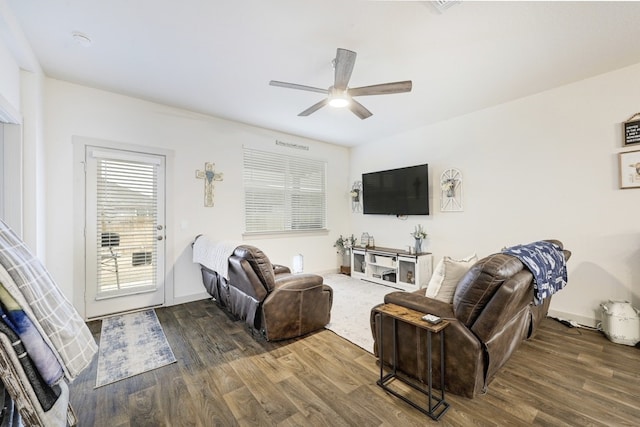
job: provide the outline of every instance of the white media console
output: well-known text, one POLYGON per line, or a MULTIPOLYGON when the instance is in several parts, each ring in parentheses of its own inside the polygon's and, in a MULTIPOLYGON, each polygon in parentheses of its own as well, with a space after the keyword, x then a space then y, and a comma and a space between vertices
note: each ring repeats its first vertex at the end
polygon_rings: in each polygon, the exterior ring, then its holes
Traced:
POLYGON ((390 248, 375 247, 361 248, 353 247, 351 253, 351 273, 352 277, 387 285, 399 284, 419 288, 427 287, 432 274, 432 254, 424 252, 413 254, 406 251, 390 248))

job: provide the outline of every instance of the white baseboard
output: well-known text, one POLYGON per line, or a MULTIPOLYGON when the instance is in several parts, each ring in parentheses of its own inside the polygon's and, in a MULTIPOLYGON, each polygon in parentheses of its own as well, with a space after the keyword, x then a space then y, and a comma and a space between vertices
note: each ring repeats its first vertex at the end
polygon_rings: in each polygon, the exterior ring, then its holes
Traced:
POLYGON ((331 270, 326 270, 318 271, 313 274, 316 274, 322 276, 324 276, 328 274, 337 274, 341 271, 338 269, 329 269, 331 270))
POLYGON ((169 305, 177 305, 192 302, 201 300, 205 299, 209 299, 213 298, 206 292, 202 292, 200 293, 183 296, 178 297, 174 297, 173 303, 169 305))
POLYGON ((581 325, 595 328, 600 321, 600 320, 570 313, 563 312, 551 309, 549 309, 548 314, 549 318, 550 317, 558 318, 570 321, 574 321, 581 325))

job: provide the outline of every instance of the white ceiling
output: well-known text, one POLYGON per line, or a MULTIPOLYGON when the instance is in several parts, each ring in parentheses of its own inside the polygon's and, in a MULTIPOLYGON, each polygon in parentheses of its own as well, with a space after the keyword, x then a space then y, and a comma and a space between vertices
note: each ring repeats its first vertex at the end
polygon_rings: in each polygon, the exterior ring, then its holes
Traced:
POLYGON ((407 130, 458 116, 640 62, 640 2, 461 2, 440 13, 427 1, 306 0, 46 0, 7 0, 47 76, 275 130, 349 146, 358 145, 407 130), (349 86, 354 87, 403 80, 413 80, 413 92, 357 98, 374 116, 362 121, 346 109, 339 110, 326 107, 306 118, 296 115, 323 98, 321 94, 269 86, 272 79, 325 88, 333 84, 332 60, 338 47, 356 51, 358 56, 349 86), (75 31, 85 33, 93 40, 91 47, 81 47, 70 35, 75 31))

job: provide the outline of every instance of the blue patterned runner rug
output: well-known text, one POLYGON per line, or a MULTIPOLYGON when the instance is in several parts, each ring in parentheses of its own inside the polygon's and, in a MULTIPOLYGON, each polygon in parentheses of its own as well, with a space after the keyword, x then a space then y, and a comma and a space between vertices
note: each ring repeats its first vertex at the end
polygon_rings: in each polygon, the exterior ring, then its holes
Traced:
POLYGON ((96 388, 145 372, 176 362, 176 359, 168 342, 154 310, 149 310, 110 317, 102 320, 96 383, 96 388))

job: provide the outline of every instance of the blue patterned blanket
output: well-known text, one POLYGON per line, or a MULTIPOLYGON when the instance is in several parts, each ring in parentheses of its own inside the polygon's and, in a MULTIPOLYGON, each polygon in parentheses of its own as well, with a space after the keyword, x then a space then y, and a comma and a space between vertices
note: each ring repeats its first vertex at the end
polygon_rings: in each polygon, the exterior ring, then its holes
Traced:
POLYGON ((556 244, 545 241, 540 241, 524 245, 518 245, 502 250, 503 253, 517 257, 531 272, 534 277, 534 305, 538 305, 542 304, 544 298, 549 297, 566 286, 567 280, 567 274, 566 263, 563 252, 556 244))
POLYGON ((61 366, 52 350, 46 343, 41 335, 31 320, 20 307, 7 291, 2 283, 0 283, 0 313, 1 321, 5 323, 14 333, 18 335, 29 356, 47 385, 52 385, 57 383, 63 376, 63 371, 61 366))

